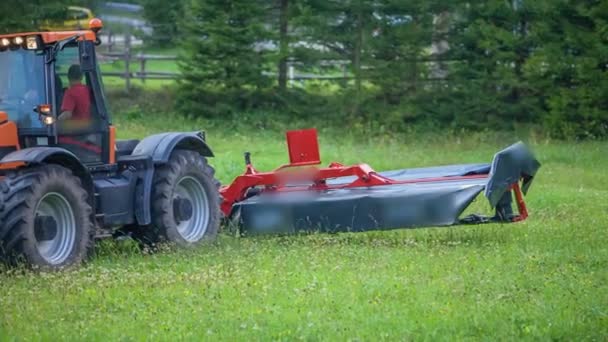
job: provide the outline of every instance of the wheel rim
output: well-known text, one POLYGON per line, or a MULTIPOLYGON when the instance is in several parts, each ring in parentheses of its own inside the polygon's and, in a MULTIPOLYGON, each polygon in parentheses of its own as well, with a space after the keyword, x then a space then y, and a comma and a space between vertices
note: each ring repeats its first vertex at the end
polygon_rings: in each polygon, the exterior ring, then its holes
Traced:
POLYGON ((178 181, 174 194, 173 201, 179 198, 189 201, 192 208, 191 216, 187 220, 179 221, 176 218, 177 229, 180 236, 189 242, 197 242, 203 237, 207 229, 210 216, 209 209, 207 205, 208 199, 205 189, 198 180, 190 176, 185 176, 178 181))
POLYGON ((36 239, 36 247, 41 257, 50 264, 55 265, 63 263, 71 254, 75 244, 76 236, 76 221, 72 207, 66 198, 60 194, 55 192, 51 192, 43 196, 38 203, 36 210, 36 217, 50 217, 55 221, 56 231, 52 238, 43 240, 36 239))

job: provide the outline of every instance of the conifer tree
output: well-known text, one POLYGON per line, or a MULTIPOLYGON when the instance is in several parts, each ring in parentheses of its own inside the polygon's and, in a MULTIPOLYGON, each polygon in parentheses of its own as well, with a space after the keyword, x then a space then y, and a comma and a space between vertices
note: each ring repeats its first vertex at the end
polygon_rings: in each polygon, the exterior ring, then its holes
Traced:
POLYGON ((42 22, 49 20, 64 20, 67 12, 67 5, 78 5, 82 1, 75 1, 59 0, 50 2, 43 0, 31 0, 27 1, 13 0, 2 0, 0 3, 0 32, 5 33, 9 33, 23 31, 36 31, 42 22))
POLYGON ((181 108, 187 111, 210 110, 217 102, 237 108, 247 108, 257 92, 267 88, 273 80, 263 74, 269 70, 265 51, 262 45, 270 35, 264 21, 267 11, 266 2, 262 0, 214 0, 198 1, 194 0, 187 6, 183 30, 185 38, 183 45, 183 54, 180 66, 182 74, 181 87, 181 108), (210 94, 213 99, 210 103, 210 94))
POLYGON ((608 3, 600 1, 562 1, 538 0, 542 7, 541 19, 532 28, 532 32, 542 43, 529 60, 523 72, 535 90, 535 96, 539 96, 542 105, 539 109, 542 123, 546 130, 559 137, 608 137, 608 50, 608 3))
POLYGON ((180 38, 179 33, 179 22, 183 19, 185 0, 142 0, 143 10, 143 14, 145 18, 154 30, 154 34, 147 38, 148 41, 151 41, 161 46, 171 46, 180 38))

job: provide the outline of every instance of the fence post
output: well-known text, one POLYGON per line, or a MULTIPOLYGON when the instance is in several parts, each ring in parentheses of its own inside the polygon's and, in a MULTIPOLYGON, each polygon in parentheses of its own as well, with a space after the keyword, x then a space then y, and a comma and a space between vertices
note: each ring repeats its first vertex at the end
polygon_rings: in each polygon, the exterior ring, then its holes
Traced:
POLYGON ((292 86, 293 86, 293 82, 295 74, 295 69, 293 64, 290 64, 288 70, 289 85, 292 86))
POLYGON ((131 37, 130 33, 126 33, 125 38, 125 61, 124 59, 125 65, 125 82, 126 92, 129 93, 130 91, 131 86, 130 81, 131 76, 130 71, 131 48, 131 37))
POLYGON ((113 38, 114 38, 111 30, 108 30, 108 33, 107 38, 108 36, 107 49, 110 54, 112 51, 113 42, 113 38))
POLYGON ((146 81, 146 75, 145 71, 146 67, 146 59, 144 55, 140 54, 139 56, 140 60, 140 78, 142 83, 145 83, 146 81))

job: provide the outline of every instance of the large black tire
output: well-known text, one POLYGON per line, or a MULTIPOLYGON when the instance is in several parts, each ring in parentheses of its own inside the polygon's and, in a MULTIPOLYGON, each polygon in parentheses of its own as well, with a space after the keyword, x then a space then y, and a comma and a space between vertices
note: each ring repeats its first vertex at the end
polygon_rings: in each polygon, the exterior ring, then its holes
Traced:
POLYGON ((152 194, 152 225, 146 235, 148 242, 168 241, 182 247, 191 247, 196 246, 205 241, 214 241, 217 235, 220 223, 220 208, 219 189, 220 183, 214 178, 215 170, 207 162, 206 158, 194 151, 176 150, 172 154, 168 163, 155 169, 152 194), (178 205, 185 199, 189 199, 185 205, 178 205))
POLYGON ((88 194, 82 186, 79 178, 75 177, 69 169, 56 165, 44 165, 25 169, 10 174, 0 182, 0 249, 0 256, 10 263, 24 261, 32 267, 47 270, 58 270, 78 265, 87 259, 94 247, 94 237, 95 231, 92 212, 88 199, 88 194), (49 224, 49 217, 53 218, 49 224))

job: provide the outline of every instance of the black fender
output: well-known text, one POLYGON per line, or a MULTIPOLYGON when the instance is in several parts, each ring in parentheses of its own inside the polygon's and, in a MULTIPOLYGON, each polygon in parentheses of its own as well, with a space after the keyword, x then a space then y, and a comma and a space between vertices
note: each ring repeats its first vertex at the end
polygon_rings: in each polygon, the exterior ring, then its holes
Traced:
POLYGON ((88 192, 90 204, 95 208, 94 187, 92 177, 86 166, 82 164, 78 158, 71 152, 63 148, 55 147, 33 147, 19 150, 8 154, 1 159, 0 163, 21 162, 29 166, 33 166, 45 164, 55 164, 65 167, 73 172, 73 174, 79 177, 85 190, 88 192))
POLYGON ((150 155, 155 164, 163 164, 168 162, 172 152, 176 149, 183 149, 195 151, 206 157, 213 157, 214 155, 212 151, 204 139, 204 134, 201 132, 174 132, 172 133, 165 133, 153 135, 145 138, 133 150, 132 155, 150 155))
MULTIPOLYGON (((162 165, 168 162, 172 152, 176 149, 183 149, 195 151, 206 157, 213 157, 214 154, 205 141, 203 132, 174 132, 172 133, 163 133, 150 136, 145 138, 136 146, 131 155, 134 156, 150 156, 154 165, 162 165)), ((142 176, 143 182, 139 183, 137 191, 142 200, 136 202, 137 223, 141 225, 147 225, 151 223, 151 209, 152 183, 154 172, 154 166, 150 169, 145 171, 144 175, 142 176)))

